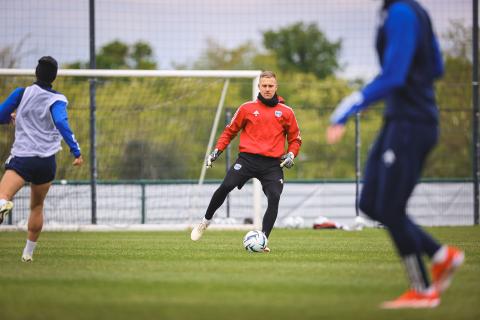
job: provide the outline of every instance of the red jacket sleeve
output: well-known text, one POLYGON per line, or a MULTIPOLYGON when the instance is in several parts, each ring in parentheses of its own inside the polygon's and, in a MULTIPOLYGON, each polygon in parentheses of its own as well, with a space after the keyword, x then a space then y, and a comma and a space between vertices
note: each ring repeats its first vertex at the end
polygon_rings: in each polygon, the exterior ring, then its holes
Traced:
POLYGON ((288 152, 293 152, 296 158, 298 154, 302 143, 299 127, 294 113, 292 111, 287 130, 288 152))
POLYGON ((231 121, 225 128, 218 140, 215 148, 222 151, 225 150, 231 141, 238 133, 244 126, 245 114, 243 106, 240 106, 237 110, 233 117, 231 121))

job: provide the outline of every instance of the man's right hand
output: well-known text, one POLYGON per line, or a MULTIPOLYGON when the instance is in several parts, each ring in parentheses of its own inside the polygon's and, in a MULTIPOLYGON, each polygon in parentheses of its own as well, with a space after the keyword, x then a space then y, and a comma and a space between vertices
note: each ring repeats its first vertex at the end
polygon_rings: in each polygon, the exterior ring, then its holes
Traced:
POLYGON ((346 127, 345 129, 345 125, 339 124, 335 124, 337 125, 331 125, 327 128, 326 139, 328 144, 335 144, 340 141, 343 137, 345 133, 346 127))
POLYGON ((212 163, 219 157, 222 152, 221 150, 215 149, 208 155, 208 156, 206 160, 206 166, 207 168, 211 168, 212 167, 212 163))

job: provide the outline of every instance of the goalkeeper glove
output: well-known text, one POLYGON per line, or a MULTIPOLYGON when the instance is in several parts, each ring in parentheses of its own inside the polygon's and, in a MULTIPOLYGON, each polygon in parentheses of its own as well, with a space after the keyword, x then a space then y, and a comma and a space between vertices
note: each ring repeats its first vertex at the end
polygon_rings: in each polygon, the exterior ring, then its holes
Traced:
POLYGON ((212 163, 219 157, 222 152, 221 150, 215 149, 208 155, 208 156, 206 160, 206 166, 207 168, 211 168, 212 167, 212 163))
POLYGON ((293 152, 288 152, 288 153, 283 155, 281 158, 281 160, 283 160, 280 165, 280 167, 284 167, 289 168, 293 167, 294 163, 294 156, 293 152))

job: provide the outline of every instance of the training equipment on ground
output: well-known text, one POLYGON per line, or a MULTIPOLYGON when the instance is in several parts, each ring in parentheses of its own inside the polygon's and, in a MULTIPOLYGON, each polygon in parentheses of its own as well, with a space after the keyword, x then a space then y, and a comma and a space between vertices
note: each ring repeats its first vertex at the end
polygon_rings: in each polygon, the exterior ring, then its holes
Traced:
POLYGON ((360 216, 357 216, 354 221, 353 229, 359 231, 363 230, 364 227, 366 227, 366 222, 364 218, 360 216))
POLYGON ((356 217, 353 225, 348 225, 339 223, 331 220, 326 217, 322 216, 320 216, 315 219, 313 226, 314 229, 339 229, 347 231, 361 231, 366 225, 365 219, 362 217, 358 216, 356 217))
POLYGON ((253 231, 249 231, 245 236, 243 240, 243 244, 245 249, 250 252, 264 252, 265 249, 268 243, 268 240, 266 236, 262 231, 254 230, 253 231))
POLYGON ((283 226, 288 229, 298 229, 303 228, 305 223, 303 218, 300 216, 289 216, 285 218, 282 221, 283 226))
POLYGON ((338 223, 334 222, 323 216, 320 216, 315 219, 313 226, 314 229, 339 229, 340 227, 340 225, 338 223))

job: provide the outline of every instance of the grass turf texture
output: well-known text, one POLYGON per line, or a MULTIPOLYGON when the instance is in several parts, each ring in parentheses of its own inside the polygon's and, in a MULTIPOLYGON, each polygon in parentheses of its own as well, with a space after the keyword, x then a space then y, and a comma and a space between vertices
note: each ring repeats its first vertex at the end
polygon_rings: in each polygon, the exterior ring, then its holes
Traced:
POLYGON ((440 307, 430 310, 382 310, 377 307, 382 301, 396 297, 406 289, 405 275, 385 230, 369 229, 359 232, 348 232, 328 230, 273 230, 269 245, 273 251, 269 254, 249 253, 242 248, 243 232, 209 230, 199 242, 194 243, 189 238, 189 232, 101 233, 61 233, 51 232, 42 234, 33 263, 20 263, 20 257, 25 239, 25 233, 0 232, 0 319, 243 319, 416 319, 480 319, 480 229, 476 227, 429 228, 438 239, 462 247, 466 252, 466 263, 457 274, 451 287, 444 295, 440 307))

